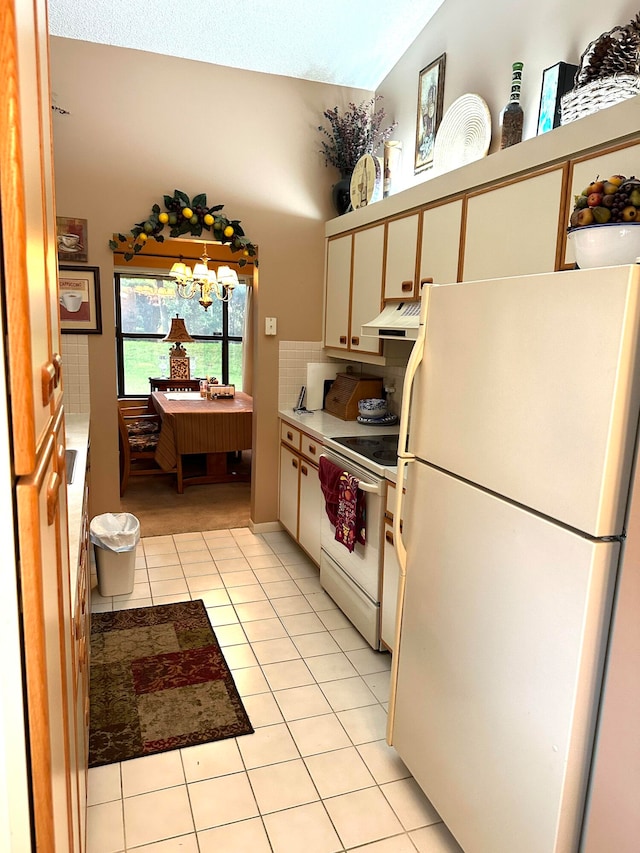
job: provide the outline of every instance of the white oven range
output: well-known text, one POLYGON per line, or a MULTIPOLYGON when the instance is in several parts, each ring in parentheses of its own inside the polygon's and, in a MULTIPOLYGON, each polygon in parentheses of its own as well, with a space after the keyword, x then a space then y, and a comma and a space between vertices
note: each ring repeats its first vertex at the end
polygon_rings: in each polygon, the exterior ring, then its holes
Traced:
POLYGON ((364 545, 357 543, 351 553, 342 543, 335 540, 335 529, 323 509, 321 524, 321 548, 320 581, 323 588, 372 647, 376 650, 380 650, 380 596, 382 577, 383 536, 386 487, 383 467, 353 453, 343 455, 335 441, 326 443, 323 455, 340 468, 357 478, 366 499, 366 529, 364 545))

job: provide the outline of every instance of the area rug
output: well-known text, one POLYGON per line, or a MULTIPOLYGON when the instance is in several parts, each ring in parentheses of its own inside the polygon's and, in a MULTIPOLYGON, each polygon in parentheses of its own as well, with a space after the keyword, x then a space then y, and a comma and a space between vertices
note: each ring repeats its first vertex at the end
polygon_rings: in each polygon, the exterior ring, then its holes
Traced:
POLYGON ((94 767, 203 743, 253 733, 252 727, 209 621, 204 603, 199 600, 179 603, 91 614, 91 633, 89 766, 94 767))

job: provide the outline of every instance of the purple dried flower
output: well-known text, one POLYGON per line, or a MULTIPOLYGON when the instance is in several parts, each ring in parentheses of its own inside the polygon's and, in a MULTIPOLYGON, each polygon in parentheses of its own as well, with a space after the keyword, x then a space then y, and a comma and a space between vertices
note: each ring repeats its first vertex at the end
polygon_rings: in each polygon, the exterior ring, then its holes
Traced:
POLYGON ((333 165, 344 175, 351 173, 360 157, 367 153, 373 154, 382 143, 389 139, 397 126, 397 121, 381 130, 385 115, 383 107, 375 111, 376 102, 383 97, 378 95, 357 105, 351 102, 341 116, 338 107, 324 111, 323 115, 329 121, 331 132, 321 125, 317 128, 329 141, 322 140, 320 152, 324 157, 326 166, 333 165))

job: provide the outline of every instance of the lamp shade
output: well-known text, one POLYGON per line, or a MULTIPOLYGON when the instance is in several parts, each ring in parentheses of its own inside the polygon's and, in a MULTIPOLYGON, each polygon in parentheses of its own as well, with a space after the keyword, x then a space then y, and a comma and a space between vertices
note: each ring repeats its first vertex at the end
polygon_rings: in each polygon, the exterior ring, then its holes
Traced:
POLYGON ((185 326, 184 319, 180 318, 176 313, 176 317, 171 319, 171 327, 167 335, 161 340, 168 342, 178 342, 182 343, 187 342, 192 342, 193 338, 189 334, 185 326))
POLYGON ((230 288, 236 287, 239 283, 237 272, 229 266, 220 266, 217 271, 218 281, 220 284, 230 288))

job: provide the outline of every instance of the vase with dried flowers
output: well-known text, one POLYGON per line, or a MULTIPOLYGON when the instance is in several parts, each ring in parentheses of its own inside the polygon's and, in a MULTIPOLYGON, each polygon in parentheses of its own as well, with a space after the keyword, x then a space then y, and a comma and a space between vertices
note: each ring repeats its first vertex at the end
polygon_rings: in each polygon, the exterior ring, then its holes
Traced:
POLYGON ((376 108, 377 102, 383 98, 379 95, 362 102, 358 105, 351 101, 341 114, 337 106, 324 111, 323 116, 329 121, 330 129, 320 125, 318 129, 323 136, 320 152, 324 157, 325 165, 337 168, 341 174, 341 180, 333 186, 333 200, 339 214, 345 213, 350 205, 349 188, 351 175, 358 160, 365 154, 372 154, 390 137, 397 126, 397 121, 383 128, 386 113, 382 107, 376 108))

